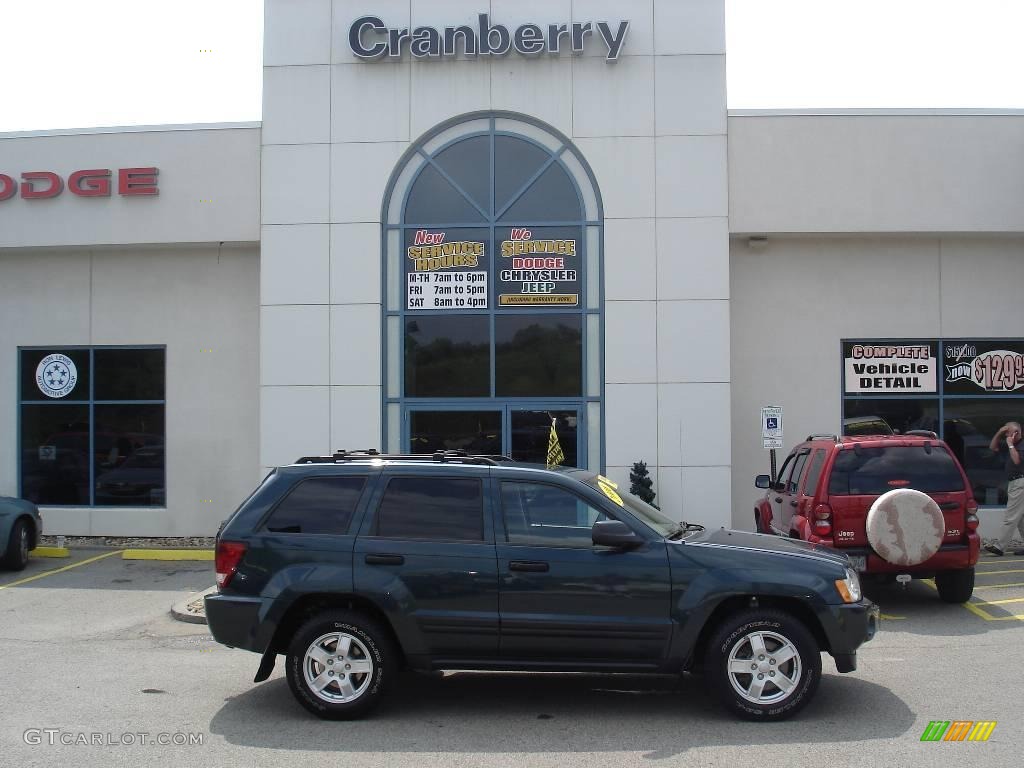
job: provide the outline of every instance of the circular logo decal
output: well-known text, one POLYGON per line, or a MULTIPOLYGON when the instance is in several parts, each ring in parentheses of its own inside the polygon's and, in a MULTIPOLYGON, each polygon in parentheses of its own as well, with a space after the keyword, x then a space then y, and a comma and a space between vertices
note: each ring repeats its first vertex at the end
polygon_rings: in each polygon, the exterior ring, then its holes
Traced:
POLYGON ((38 365, 36 371, 36 381, 41 392, 49 398, 62 398, 69 394, 74 388, 77 382, 77 369, 75 363, 68 357, 62 354, 52 354, 43 358, 38 365))

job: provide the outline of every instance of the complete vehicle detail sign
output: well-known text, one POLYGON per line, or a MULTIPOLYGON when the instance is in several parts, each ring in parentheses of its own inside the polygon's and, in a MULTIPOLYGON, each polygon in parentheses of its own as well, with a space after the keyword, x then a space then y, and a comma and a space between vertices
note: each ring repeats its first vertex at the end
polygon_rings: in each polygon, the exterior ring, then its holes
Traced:
POLYGON ((447 26, 442 29, 426 26, 389 28, 379 16, 368 15, 355 19, 349 28, 349 46, 355 56, 364 59, 399 59, 407 49, 413 58, 438 58, 455 56, 460 52, 468 56, 487 55, 501 56, 513 51, 524 56, 547 54, 556 55, 566 50, 576 55, 583 53, 587 39, 596 36, 606 46, 606 61, 613 62, 620 56, 629 28, 630 21, 557 23, 542 25, 527 22, 513 29, 501 24, 491 24, 489 14, 479 13, 476 24, 447 26))
POLYGON ((937 364, 933 344, 885 342, 844 342, 844 373, 846 394, 917 393, 935 393, 937 382, 936 374, 937 364))

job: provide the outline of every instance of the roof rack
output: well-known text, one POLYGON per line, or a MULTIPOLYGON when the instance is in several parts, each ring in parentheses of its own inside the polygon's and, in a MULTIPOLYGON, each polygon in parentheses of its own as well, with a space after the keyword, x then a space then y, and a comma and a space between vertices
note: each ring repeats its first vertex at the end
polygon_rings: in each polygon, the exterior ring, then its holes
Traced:
POLYGON ((907 430, 903 435, 918 436, 934 439, 938 439, 938 436, 936 432, 930 430, 918 429, 911 430, 907 430))
POLYGON ((817 439, 830 439, 836 443, 840 443, 841 441, 840 437, 833 433, 814 433, 807 436, 806 441, 809 441, 817 439))
POLYGON ((468 454, 464 449, 440 451, 427 454, 383 454, 375 448, 355 450, 339 450, 328 456, 304 456, 296 460, 294 464, 334 464, 371 459, 388 460, 414 461, 434 463, 451 463, 495 466, 501 463, 510 463, 515 461, 509 457, 501 455, 480 455, 468 454))

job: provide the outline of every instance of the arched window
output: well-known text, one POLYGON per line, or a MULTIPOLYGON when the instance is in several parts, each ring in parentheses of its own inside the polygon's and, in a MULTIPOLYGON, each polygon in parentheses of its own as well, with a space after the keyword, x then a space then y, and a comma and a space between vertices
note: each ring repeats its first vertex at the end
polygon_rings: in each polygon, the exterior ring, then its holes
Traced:
POLYGON ((463 448, 470 452, 509 455, 518 460, 544 462, 553 418, 567 465, 603 468, 602 262, 603 218, 599 192, 588 165, 570 141, 554 130, 528 118, 504 113, 467 115, 436 127, 406 153, 392 175, 383 203, 384 443, 389 452, 424 452, 463 448))

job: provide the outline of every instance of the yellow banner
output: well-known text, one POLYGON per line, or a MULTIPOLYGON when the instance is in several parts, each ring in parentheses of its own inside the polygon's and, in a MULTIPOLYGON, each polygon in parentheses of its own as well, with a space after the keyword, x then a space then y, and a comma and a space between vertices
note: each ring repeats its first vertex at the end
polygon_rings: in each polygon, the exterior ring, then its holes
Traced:
POLYGON ((578 304, 578 294, 503 294, 499 296, 499 305, 507 306, 514 305, 569 305, 574 306, 578 304))

